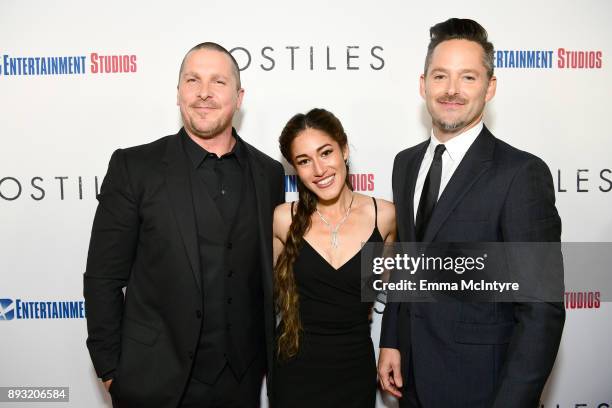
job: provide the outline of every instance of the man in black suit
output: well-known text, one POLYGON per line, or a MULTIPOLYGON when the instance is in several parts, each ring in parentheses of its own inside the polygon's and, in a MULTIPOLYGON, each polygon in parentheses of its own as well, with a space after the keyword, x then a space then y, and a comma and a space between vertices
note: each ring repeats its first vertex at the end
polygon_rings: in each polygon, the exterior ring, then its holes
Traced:
MULTIPOLYGON (((485 105, 495 95, 496 79, 493 75, 493 46, 487 39, 487 33, 477 22, 465 19, 451 19, 432 27, 424 73, 420 79, 420 91, 432 119, 432 134, 429 140, 399 153, 394 162, 392 183, 400 241, 435 242, 560 242, 561 223, 556 209, 552 177, 545 163, 535 156, 517 149, 495 138, 482 122, 485 105)), ((462 302, 457 301, 389 303, 384 313, 380 343, 379 374, 383 389, 400 398, 401 407, 537 407, 541 393, 555 360, 565 319, 564 304, 552 302, 502 303, 462 302)))
POLYGON ((84 282, 88 331, 87 345, 96 371, 111 394, 114 407, 257 407, 264 373, 271 365, 275 321, 272 294, 272 216, 275 206, 284 201, 284 174, 282 165, 251 146, 239 137, 232 125, 232 117, 239 110, 243 96, 237 63, 227 50, 215 43, 202 43, 191 49, 184 58, 180 69, 177 100, 184 126, 178 133, 141 146, 117 150, 112 156, 102 188, 94 221, 84 282))

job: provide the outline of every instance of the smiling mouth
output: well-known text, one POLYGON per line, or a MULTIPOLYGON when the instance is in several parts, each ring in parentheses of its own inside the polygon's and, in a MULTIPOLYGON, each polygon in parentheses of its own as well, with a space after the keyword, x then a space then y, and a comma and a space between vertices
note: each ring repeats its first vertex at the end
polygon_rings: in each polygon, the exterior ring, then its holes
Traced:
POLYGON ((332 176, 327 177, 316 182, 313 183, 316 185, 320 188, 324 188, 328 187, 333 184, 335 177, 335 175, 330 175, 332 176))
POLYGON ((193 108, 193 112, 200 117, 203 118, 207 117, 214 113, 215 110, 217 110, 216 108, 207 106, 194 106, 193 108))
POLYGON ((463 106, 466 103, 461 102, 439 101, 439 103, 445 107, 450 108, 455 108, 463 106))

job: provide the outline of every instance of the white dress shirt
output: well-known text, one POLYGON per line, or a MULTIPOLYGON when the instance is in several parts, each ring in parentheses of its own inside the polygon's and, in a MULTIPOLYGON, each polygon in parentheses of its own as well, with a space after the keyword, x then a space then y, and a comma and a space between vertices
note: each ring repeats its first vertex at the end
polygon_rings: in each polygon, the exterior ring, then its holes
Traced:
MULTIPOLYGON (((466 131, 452 138, 444 144, 446 148, 442 155, 442 168, 441 179, 438 200, 456 169, 472 144, 480 133, 483 127, 483 123, 481 120, 478 124, 466 131)), ((419 202, 425 180, 433 159, 436 146, 441 143, 435 136, 432 128, 430 141, 421 164, 415 186, 414 201, 414 219, 416 223, 419 202)))

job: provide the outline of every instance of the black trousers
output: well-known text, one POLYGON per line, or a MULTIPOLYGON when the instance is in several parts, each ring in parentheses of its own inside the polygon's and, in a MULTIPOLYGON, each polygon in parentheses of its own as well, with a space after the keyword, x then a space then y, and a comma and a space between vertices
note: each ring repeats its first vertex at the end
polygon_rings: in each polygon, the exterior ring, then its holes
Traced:
POLYGON ((192 376, 179 406, 181 408, 256 408, 260 406, 260 394, 265 368, 265 356, 258 356, 253 362, 242 377, 238 378, 233 372, 229 365, 226 364, 214 384, 206 384, 196 379, 192 376))

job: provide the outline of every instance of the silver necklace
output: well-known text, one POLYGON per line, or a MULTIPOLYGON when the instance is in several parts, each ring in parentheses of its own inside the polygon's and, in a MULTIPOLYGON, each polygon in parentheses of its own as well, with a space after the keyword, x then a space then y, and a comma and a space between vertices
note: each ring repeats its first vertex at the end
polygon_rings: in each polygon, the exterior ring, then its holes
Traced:
POLYGON ((316 212, 324 223, 330 228, 331 232, 331 247, 335 249, 339 247, 339 243, 338 234, 339 229, 347 219, 350 213, 352 206, 354 198, 354 194, 352 194, 350 203, 346 212, 344 216, 334 228, 326 218, 319 212, 318 208, 314 208, 316 212))

